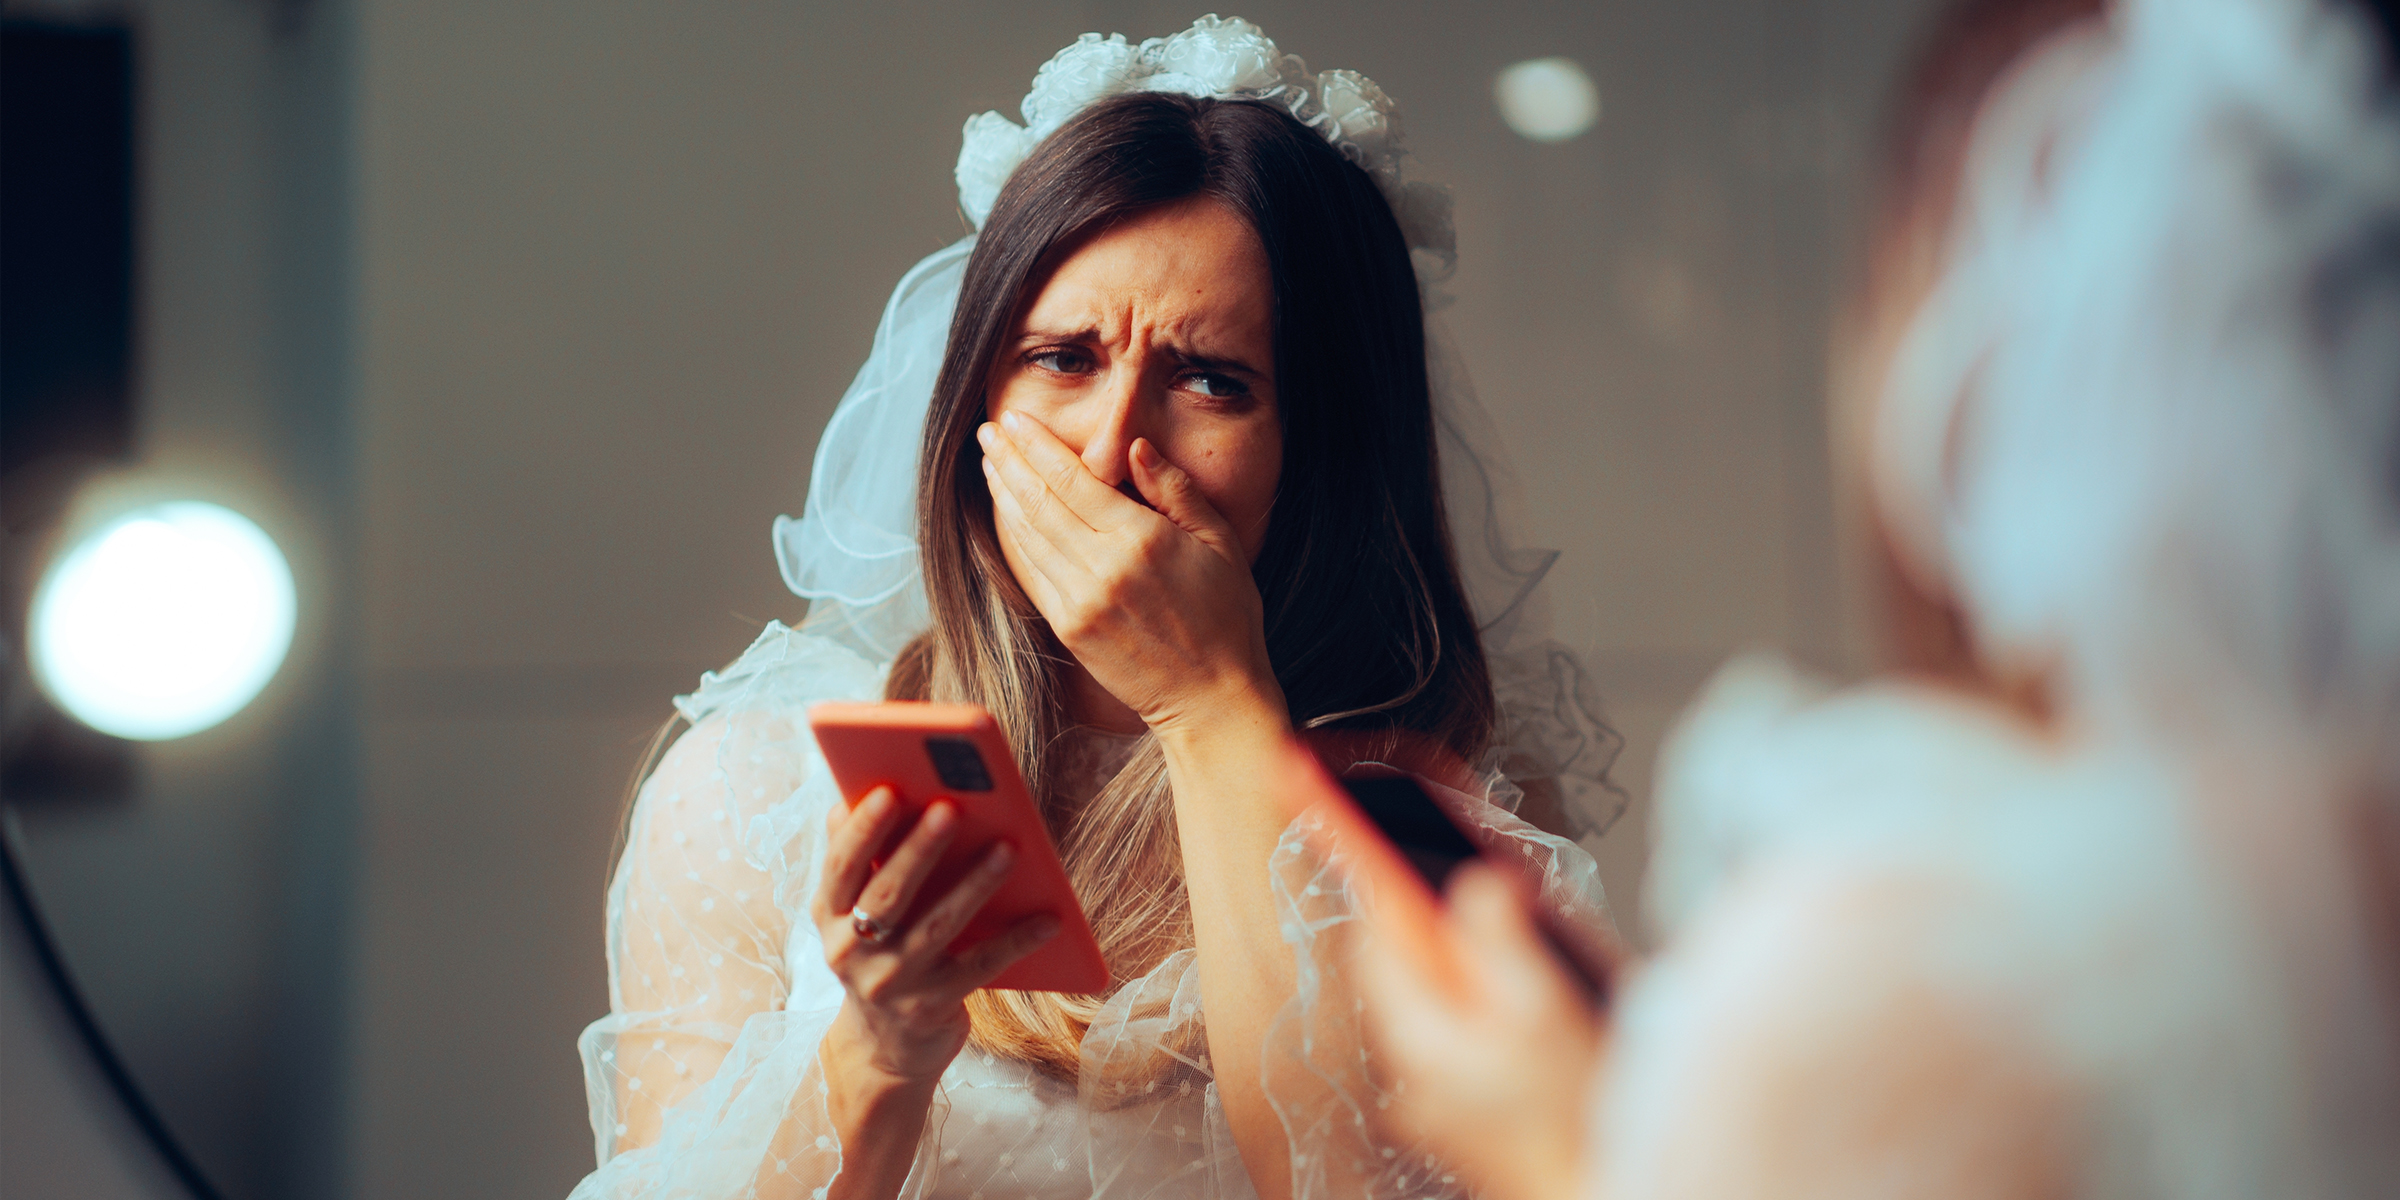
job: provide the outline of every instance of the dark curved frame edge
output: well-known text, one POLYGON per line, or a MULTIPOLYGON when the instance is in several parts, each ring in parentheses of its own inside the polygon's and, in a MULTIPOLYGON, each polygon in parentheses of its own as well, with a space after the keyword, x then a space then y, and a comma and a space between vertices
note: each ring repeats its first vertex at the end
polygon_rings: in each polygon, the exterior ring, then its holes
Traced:
POLYGON ((224 1200, 143 1093, 92 1014, 65 963, 36 904, 19 857, 20 830, 15 808, 0 805, 0 876, 4 876, 11 909, 32 947, 53 994, 74 1023, 85 1049, 106 1078, 114 1094, 173 1175, 196 1200, 224 1200))

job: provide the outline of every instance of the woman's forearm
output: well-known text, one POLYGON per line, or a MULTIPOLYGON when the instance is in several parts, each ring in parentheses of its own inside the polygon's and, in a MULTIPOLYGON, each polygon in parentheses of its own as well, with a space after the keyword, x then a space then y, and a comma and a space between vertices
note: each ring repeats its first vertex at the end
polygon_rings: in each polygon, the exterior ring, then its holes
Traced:
MULTIPOLYGON (((844 1026, 850 1015, 846 1008, 820 1046, 820 1064, 825 1074, 829 1115, 841 1146, 842 1166, 827 1194, 827 1200, 891 1200, 898 1195, 913 1164, 938 1080, 902 1080, 878 1070, 859 1049, 864 1045, 844 1026)), ((810 1200, 802 1194, 792 1200, 810 1200)))
POLYGON ((1267 1030, 1295 987, 1292 951, 1282 940, 1269 873, 1269 861, 1290 817, 1280 799, 1277 767, 1287 752, 1291 730, 1280 696, 1251 689, 1209 709, 1213 719, 1192 727, 1158 731, 1173 783, 1178 828, 1194 928, 1208 1045, 1220 1098, 1245 1165, 1261 1200, 1284 1200, 1290 1192, 1288 1140, 1264 1090, 1261 1066, 1267 1030))

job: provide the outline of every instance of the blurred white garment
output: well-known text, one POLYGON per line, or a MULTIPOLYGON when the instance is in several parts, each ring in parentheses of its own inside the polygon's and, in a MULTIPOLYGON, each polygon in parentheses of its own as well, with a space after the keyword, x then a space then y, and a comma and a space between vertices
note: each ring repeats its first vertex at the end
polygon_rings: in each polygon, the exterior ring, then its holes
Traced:
POLYGON ((1945 275, 1904 342, 1876 419, 1875 496, 1910 568, 1956 600, 1994 674, 2049 685, 2055 727, 2038 731, 1997 704, 1891 683, 1826 696, 1774 663, 1731 667, 1688 718, 1661 765, 1651 899, 1671 948, 1629 993, 1596 1112, 1608 1196, 1677 1194, 1697 1154, 1808 1164, 1815 1194, 2350 1198, 2400 1197, 2400 900, 2389 890, 2400 816, 2400 133, 2380 39, 2354 5, 2323 0, 2128 0, 2103 34, 2066 35, 2022 63, 1976 121, 1945 275), (1844 1106, 1877 1089, 1910 1102, 1884 1129, 1844 1106), (1948 1047, 1972 1070, 1933 1078, 1910 1060, 1948 1047), (1827 1077, 1811 1043, 1842 1045, 1850 1078, 1827 1077), (1771 1093, 1780 1079, 1828 1084, 1812 1096, 1771 1093))
POLYGON ((2309 1015, 2282 975, 2237 880, 2218 867, 2177 765, 2122 746, 2054 741, 1993 706, 1931 687, 1879 683, 1831 693, 1770 658, 1729 665, 1687 717, 1660 765, 1660 834, 1648 893, 1658 930, 1672 948, 1628 990, 1597 1114, 1607 1197, 1671 1196, 1689 1153, 1774 1156, 1783 1137, 1822 1136, 1833 1164, 1792 1195, 1959 1196, 1960 1178, 2000 1156, 1978 1138, 2057 1130, 2057 1163, 2026 1162, 2025 1180, 1991 1180, 1994 1195, 2044 1195, 2062 1173, 2066 1194, 2138 1197, 2360 1196, 2314 1136, 2302 1045, 2309 1015), (1813 1071, 1759 1058, 1727 1027, 1770 1024, 1779 1039, 1822 1039, 1858 1053, 1849 1078, 1896 1079, 1910 1067, 1877 1052, 1918 1054, 1950 1034, 1899 1028, 1920 1000, 1973 1028, 1979 1064, 2011 1063, 2018 1080, 1946 1079, 1907 1094, 1951 1118, 1913 1118, 1905 1138, 1856 1138, 1841 1094, 1770 1097, 1768 1120, 1728 1116, 1781 1074, 1828 1083, 1813 1071), (1744 980, 1793 989, 1762 1003, 1789 1009, 1761 1019, 1762 996, 1744 980), (1792 947, 1831 947, 1841 963, 1791 960, 1792 947), (1694 1147, 1694 1129, 1764 1145, 1694 1147), (1853 1020, 1888 1024, 1860 1044, 1853 1020), (1843 930, 1806 927, 1828 914, 1843 930))
MULTIPOLYGON (((828 1115, 816 1052, 844 997, 806 910, 818 883, 826 815, 840 800, 805 723, 805 707, 818 700, 878 698, 886 669, 821 636, 772 624, 741 660, 678 703, 693 724, 642 788, 608 903, 611 1014, 588 1029, 581 1044, 600 1164, 575 1197, 821 1196, 840 1168, 842 1148, 828 1115)), ((1252 1188, 1226 1127, 1206 1052, 1194 955, 1187 949, 1140 979, 1122 982, 1083 1040, 1080 1078, 1065 1081, 970 1046, 945 1074, 902 1197, 906 1200, 1084 1200, 1091 1198, 1241 1200, 1252 1188)), ((1300 968, 1301 990, 1280 1015, 1267 1048, 1267 1090, 1291 1137, 1295 1197, 1326 1197, 1334 1177, 1366 1182, 1343 1193, 1389 1199, 1464 1194, 1410 1147, 1384 1144, 1358 1115, 1378 1110, 1380 1095, 1356 1052, 1355 1011, 1334 965, 1355 910, 1346 882, 1307 851, 1298 828, 1286 835, 1272 862, 1284 934, 1300 968)), ((1500 836, 1518 839, 1547 871, 1551 898, 1568 918, 1599 927, 1608 921, 1595 865, 1581 849, 1489 804, 1469 815, 1500 836)), ((1072 751, 1091 790, 1131 749, 1127 740, 1098 735, 1072 751)), ((1492 799, 1513 803, 1514 786, 1493 777, 1492 799)))

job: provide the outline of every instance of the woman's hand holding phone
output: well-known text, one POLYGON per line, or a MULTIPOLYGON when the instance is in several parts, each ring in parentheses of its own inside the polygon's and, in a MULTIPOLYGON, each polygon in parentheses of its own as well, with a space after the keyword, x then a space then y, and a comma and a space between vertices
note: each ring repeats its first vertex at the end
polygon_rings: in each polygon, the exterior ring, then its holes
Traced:
POLYGON ((969 1029, 965 997, 1060 932, 1060 921, 1047 913, 1030 916, 991 937, 953 954, 952 942, 1007 878, 1017 856, 1006 842, 995 842, 947 893, 921 906, 919 893, 955 835, 958 821, 951 803, 936 801, 914 817, 889 788, 876 788, 846 809, 838 805, 831 815, 822 884, 811 908, 830 967, 845 987, 844 1005, 821 1046, 832 1117, 843 1138, 846 1162, 834 1200, 893 1194, 906 1173, 938 1078, 965 1045, 969 1029))
POLYGON ((950 944, 1007 877, 1016 857, 1007 842, 995 843, 964 878, 911 922, 905 916, 918 906, 920 889, 952 840, 958 822, 949 802, 929 804, 878 869, 872 859, 903 827, 909 815, 889 788, 877 788, 846 811, 837 808, 831 818, 823 882, 813 911, 830 967, 846 987, 845 1016, 854 1014, 873 1051, 870 1061, 877 1070, 898 1079, 936 1079, 962 1046, 968 1029, 964 998, 1059 932, 1059 921, 1046 914, 1034 916, 960 953, 952 954, 950 944))

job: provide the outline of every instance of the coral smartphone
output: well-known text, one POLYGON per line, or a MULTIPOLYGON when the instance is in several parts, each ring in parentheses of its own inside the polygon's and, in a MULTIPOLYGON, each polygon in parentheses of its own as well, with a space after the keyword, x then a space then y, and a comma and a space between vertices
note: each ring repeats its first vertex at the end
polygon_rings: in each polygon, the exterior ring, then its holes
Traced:
POLYGON ((950 846, 927 879, 905 921, 912 920, 951 889, 996 841, 1009 841, 1018 857, 1007 879, 952 943, 957 950, 969 947, 1036 913, 1051 912, 1062 922, 1059 934, 1000 974, 988 987, 1095 994, 1109 987, 1110 975, 1038 810, 1027 791, 999 726, 987 712, 974 705, 887 702, 817 704, 808 711, 811 726, 842 795, 852 805, 876 787, 889 786, 912 816, 936 800, 949 800, 959 820, 950 846))
POLYGON ((1539 889, 1527 866, 1508 854, 1482 845, 1427 790, 1428 777, 1392 768, 1355 768, 1336 779, 1303 750, 1293 769, 1303 802, 1319 814, 1331 834, 1352 857, 1374 886, 1385 929, 1396 933, 1402 949, 1438 978, 1457 984, 1464 966, 1452 960, 1434 931, 1440 914, 1440 896, 1450 875, 1467 860, 1480 859, 1518 880, 1537 930, 1560 965, 1595 1007, 1606 1007, 1610 996, 1610 953, 1597 937, 1562 921, 1536 899, 1539 889))

